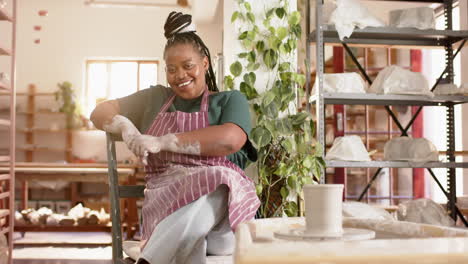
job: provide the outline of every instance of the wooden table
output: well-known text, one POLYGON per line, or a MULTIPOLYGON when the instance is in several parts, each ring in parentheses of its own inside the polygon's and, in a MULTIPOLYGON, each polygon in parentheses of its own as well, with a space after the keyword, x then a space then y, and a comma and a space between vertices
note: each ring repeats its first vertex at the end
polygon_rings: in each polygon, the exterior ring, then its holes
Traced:
MULTIPOLYGON (((15 179, 22 182, 22 207, 27 209, 28 197, 28 181, 58 181, 56 180, 71 182, 71 198, 72 204, 78 200, 77 182, 108 182, 108 168, 106 163, 65 163, 67 164, 56 163, 16 162, 15 165, 15 179)), ((135 177, 136 165, 119 164, 117 169, 120 181, 125 184, 134 184, 136 181, 135 177)), ((127 203, 127 210, 121 210, 128 212, 125 220, 128 230, 138 223, 136 203, 136 199, 130 199, 127 203)), ((33 227, 23 227, 24 231, 63 231, 64 227, 33 227)), ((85 227, 81 228, 72 226, 73 231, 92 231, 105 229, 110 231, 110 228, 101 226, 95 227, 85 227)), ((0 174, 6 172, 10 169, 7 164, 0 164, 0 174)))

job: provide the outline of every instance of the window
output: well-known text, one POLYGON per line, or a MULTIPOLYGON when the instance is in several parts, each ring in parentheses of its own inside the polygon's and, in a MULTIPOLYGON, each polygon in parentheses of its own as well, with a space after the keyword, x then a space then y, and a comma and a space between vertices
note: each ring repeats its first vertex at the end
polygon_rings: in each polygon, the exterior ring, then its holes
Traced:
POLYGON ((140 90, 151 86, 157 84, 158 66, 158 61, 138 60, 88 60, 86 63, 86 86, 85 103, 86 109, 83 109, 88 116, 95 107, 97 103, 107 100, 126 96, 140 90))

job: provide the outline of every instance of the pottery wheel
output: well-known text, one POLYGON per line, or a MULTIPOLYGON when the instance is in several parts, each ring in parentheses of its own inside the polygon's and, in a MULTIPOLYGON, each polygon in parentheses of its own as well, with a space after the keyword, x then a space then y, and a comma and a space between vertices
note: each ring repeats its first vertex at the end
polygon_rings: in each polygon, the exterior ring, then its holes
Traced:
POLYGON ((343 235, 340 237, 321 237, 316 235, 310 234, 305 234, 305 227, 301 227, 297 228, 293 228, 286 230, 278 231, 274 232, 274 236, 279 239, 292 240, 299 241, 297 240, 316 241, 331 241, 335 240, 348 241, 367 240, 375 238, 375 232, 371 230, 366 229, 348 228, 343 228, 343 235))

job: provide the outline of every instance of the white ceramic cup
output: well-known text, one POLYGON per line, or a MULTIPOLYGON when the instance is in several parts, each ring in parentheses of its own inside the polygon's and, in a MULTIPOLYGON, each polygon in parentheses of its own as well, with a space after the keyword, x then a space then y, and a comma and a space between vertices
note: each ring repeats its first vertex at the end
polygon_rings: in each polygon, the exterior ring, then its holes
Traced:
POLYGON ((329 237, 341 237, 343 233, 342 222, 342 202, 343 184, 306 184, 303 189, 305 202, 306 234, 312 236, 328 238, 329 237))

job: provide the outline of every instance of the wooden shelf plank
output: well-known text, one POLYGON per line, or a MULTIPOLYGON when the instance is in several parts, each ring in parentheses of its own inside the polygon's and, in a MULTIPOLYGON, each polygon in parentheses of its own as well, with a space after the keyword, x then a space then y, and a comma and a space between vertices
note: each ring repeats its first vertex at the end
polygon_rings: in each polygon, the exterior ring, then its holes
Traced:
POLYGON ((10 160, 10 156, 8 156, 0 155, 0 162, 9 162, 10 160))
POLYGON ((10 192, 3 192, 1 193, 0 194, 0 199, 2 199, 6 198, 10 196, 10 192))
POLYGON ((5 126, 9 127, 11 124, 10 120, 0 119, 0 126, 5 126))
POLYGON ((1 81, 0 82, 0 92, 1 90, 3 94, 4 93, 7 94, 5 93, 11 94, 11 89, 10 89, 8 84, 1 81))
POLYGON ((0 20, 5 21, 11 21, 9 22, 13 21, 13 20, 10 14, 8 14, 8 13, 5 9, 1 8, 0 9, 0 20))
POLYGON ((4 235, 9 232, 9 227, 4 227, 6 228, 0 229, 0 235, 4 235))
POLYGON ((0 174, 0 181, 9 180, 11 178, 10 174, 0 174))
POLYGON ((93 231, 96 232, 100 231, 109 232, 111 231, 111 226, 109 225, 86 225, 80 226, 76 225, 72 226, 31 226, 33 225, 27 226, 21 226, 15 225, 14 227, 15 231, 24 232, 38 231, 57 232, 71 232, 69 231, 78 232, 76 231, 83 232, 89 232, 93 231))
POLYGON ((4 55, 9 56, 11 55, 11 51, 6 48, 5 48, 1 46, 0 47, 0 55, 4 55))
POLYGON ((21 92, 17 92, 16 95, 21 96, 53 96, 56 94, 53 92, 43 92, 35 93, 21 92))
POLYGON ((2 218, 8 216, 10 212, 9 211, 8 209, 0 209, 0 218, 2 218))

